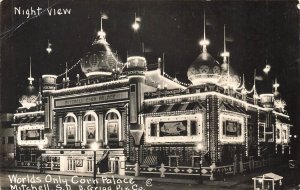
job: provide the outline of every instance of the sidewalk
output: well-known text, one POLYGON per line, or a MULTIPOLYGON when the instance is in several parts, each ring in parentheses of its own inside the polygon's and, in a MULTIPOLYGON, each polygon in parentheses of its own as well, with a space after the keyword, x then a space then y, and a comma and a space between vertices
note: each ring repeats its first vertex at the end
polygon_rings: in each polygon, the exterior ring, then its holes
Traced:
MULTIPOLYGON (((236 185, 252 181, 252 177, 254 177, 270 171, 277 172, 270 168, 266 168, 261 170, 245 174, 246 175, 240 174, 235 175, 231 176, 227 176, 226 181, 211 181, 206 179, 203 181, 203 185, 222 187, 228 188, 236 186, 236 185)), ((170 178, 168 177, 164 178, 156 177, 134 176, 123 176, 115 174, 97 174, 97 178, 106 177, 106 178, 110 178, 114 177, 116 179, 132 178, 137 181, 146 181, 146 180, 151 178, 153 182, 165 183, 186 184, 198 184, 198 182, 194 179, 170 178)), ((53 171, 45 170, 45 174, 69 176, 90 177, 92 177, 93 173, 70 172, 53 171)), ((35 169, 12 168, 5 168, 7 169, 3 169, 3 171, 14 172, 31 173, 35 173, 39 174, 40 172, 39 170, 35 169)))

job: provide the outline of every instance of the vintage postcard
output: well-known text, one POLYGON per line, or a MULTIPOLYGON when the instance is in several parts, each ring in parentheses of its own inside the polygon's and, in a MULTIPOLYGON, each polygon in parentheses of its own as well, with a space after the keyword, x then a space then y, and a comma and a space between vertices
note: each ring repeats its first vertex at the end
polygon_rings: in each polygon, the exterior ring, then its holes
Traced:
POLYGON ((102 0, 0 0, 0 180, 0 190, 99 190, 216 189, 246 189, 263 190, 300 189, 300 154, 299 150, 300 100, 299 59, 300 51, 300 0, 225 0, 138 0, 102 0))

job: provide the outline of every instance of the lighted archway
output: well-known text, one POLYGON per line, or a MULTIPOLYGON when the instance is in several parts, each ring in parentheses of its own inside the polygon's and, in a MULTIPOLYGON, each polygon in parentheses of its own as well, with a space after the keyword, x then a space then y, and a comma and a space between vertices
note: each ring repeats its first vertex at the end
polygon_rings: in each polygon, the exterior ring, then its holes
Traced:
POLYGON ((105 143, 108 144, 108 141, 120 141, 121 139, 121 115, 118 110, 114 109, 110 109, 105 115, 105 143))
POLYGON ((65 146, 68 142, 76 142, 77 140, 77 130, 78 132, 77 125, 77 118, 75 114, 73 113, 68 113, 64 119, 64 124, 63 122, 64 130, 64 142, 65 146))
POLYGON ((91 143, 96 141, 97 142, 99 138, 98 133, 98 118, 97 114, 93 111, 87 111, 83 118, 83 144, 91 143))

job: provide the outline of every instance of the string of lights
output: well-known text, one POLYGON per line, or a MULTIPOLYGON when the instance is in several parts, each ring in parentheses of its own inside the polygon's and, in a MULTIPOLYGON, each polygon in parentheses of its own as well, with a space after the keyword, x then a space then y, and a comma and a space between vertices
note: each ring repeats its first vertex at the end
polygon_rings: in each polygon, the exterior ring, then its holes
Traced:
POLYGON ((60 77, 64 75, 75 68, 78 64, 79 66, 79 64, 81 60, 78 60, 76 63, 64 72, 58 75, 58 77, 60 77))
POLYGON ((163 72, 164 76, 173 81, 181 85, 186 86, 186 87, 190 85, 190 84, 178 81, 178 79, 176 77, 174 78, 169 75, 168 74, 164 72, 164 74, 163 72))

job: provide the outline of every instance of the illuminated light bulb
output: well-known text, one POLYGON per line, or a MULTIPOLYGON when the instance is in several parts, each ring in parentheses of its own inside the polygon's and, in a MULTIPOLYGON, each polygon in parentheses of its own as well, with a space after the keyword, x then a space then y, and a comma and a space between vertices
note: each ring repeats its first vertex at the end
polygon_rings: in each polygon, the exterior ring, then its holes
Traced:
POLYGON ((245 95, 246 93, 247 95, 247 91, 244 89, 240 92, 245 95))
POLYGON ((47 47, 46 50, 48 53, 49 55, 52 51, 52 49, 50 47, 47 47))
POLYGON ((39 144, 38 147, 41 151, 44 147, 44 145, 43 144, 39 144))
POLYGON ((49 55, 52 51, 51 45, 53 44, 49 43, 49 40, 48 42, 48 48, 47 46, 46 50, 48 53, 49 55))
POLYGON ((256 93, 253 97, 256 99, 259 99, 259 97, 256 93))
POLYGON ((133 22, 132 27, 133 28, 135 32, 136 31, 140 28, 139 22, 141 22, 141 18, 136 16, 136 12, 135 14, 134 24, 133 22))
POLYGON ((197 143, 195 147, 197 152, 201 151, 201 149, 202 151, 204 147, 202 143, 198 143, 198 145, 197 143))
POLYGON ((263 70, 264 73, 267 74, 270 72, 271 66, 270 65, 266 65, 264 69, 263 70))
POLYGON ((141 18, 140 17, 136 17, 135 20, 137 22, 141 22, 141 18))
POLYGON ((297 7, 300 11, 300 0, 298 5, 297 3, 297 7))
POLYGON ((137 31, 140 27, 140 25, 135 21, 132 25, 132 28, 135 30, 133 31, 137 31))
POLYGON ((222 52, 221 55, 223 57, 229 57, 230 53, 229 55, 229 52, 225 51, 227 52, 222 52))
POLYGON ((106 33, 102 30, 101 30, 96 34, 101 37, 102 37, 102 38, 106 36, 106 33))
POLYGON ((276 84, 273 84, 273 87, 277 89, 280 85, 278 83, 274 83, 276 84))
POLYGON ((209 40, 205 40, 207 39, 203 40, 200 40, 199 44, 202 46, 205 46, 210 44, 209 40))

